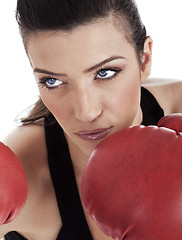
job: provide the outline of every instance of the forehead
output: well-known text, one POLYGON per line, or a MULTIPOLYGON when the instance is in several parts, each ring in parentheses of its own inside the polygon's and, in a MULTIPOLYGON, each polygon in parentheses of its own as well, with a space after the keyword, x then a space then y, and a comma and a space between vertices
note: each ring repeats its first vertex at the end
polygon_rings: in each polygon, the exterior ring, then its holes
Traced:
POLYGON ((44 61, 44 65, 51 58, 54 58, 54 64, 56 61, 63 62, 61 61, 72 63, 76 61, 85 62, 86 56, 90 64, 94 63, 111 55, 126 54, 129 50, 134 52, 133 46, 127 40, 125 36, 125 32, 115 26, 112 21, 104 20, 89 24, 77 27, 72 30, 68 31, 64 31, 62 30, 54 32, 52 31, 42 31, 28 37, 26 45, 27 51, 33 66, 39 64, 44 61))

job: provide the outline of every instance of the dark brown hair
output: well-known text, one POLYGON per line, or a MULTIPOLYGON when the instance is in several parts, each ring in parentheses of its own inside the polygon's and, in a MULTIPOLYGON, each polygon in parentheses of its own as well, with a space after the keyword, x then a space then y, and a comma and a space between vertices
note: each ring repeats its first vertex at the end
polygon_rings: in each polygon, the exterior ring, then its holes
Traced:
MULTIPOLYGON (((51 30, 55 31, 60 30, 70 30, 80 25, 88 24, 95 21, 100 18, 104 18, 110 16, 110 15, 114 16, 117 21, 117 25, 120 24, 122 28, 124 28, 127 38, 133 45, 135 49, 137 56, 140 61, 143 48, 146 37, 146 30, 141 20, 136 4, 134 0, 50 0, 18 0, 17 3, 16 17, 25 46, 26 38, 31 34, 44 30, 51 30)), ((27 118, 22 119, 22 123, 28 123, 36 121, 49 115, 51 113, 49 111, 43 103, 40 98, 32 110, 27 118)))

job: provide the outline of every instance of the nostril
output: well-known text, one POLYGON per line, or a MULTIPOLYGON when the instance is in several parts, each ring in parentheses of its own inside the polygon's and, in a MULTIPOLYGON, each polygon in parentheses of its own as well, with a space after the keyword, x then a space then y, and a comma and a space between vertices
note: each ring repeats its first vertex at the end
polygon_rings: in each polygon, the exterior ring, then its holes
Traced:
POLYGON ((92 122, 99 118, 101 116, 102 112, 102 110, 98 108, 94 108, 93 106, 93 108, 88 106, 88 107, 84 109, 82 108, 76 110, 78 111, 75 111, 75 117, 79 120, 85 122, 92 122))

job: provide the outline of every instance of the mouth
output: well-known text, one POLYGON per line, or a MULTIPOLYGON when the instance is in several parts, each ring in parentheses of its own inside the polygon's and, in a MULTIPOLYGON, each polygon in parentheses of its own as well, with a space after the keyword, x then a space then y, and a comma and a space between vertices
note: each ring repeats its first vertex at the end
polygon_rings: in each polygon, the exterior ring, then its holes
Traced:
POLYGON ((74 134, 76 135, 82 139, 88 141, 100 140, 106 137, 110 132, 113 126, 112 126, 108 128, 96 129, 92 131, 81 131, 74 134))

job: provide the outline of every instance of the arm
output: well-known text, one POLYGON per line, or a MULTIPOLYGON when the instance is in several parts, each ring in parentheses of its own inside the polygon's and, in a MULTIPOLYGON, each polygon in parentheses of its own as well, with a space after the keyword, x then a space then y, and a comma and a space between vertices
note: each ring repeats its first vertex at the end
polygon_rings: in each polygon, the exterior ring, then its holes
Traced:
POLYGON ((4 143, 15 153, 22 166, 28 181, 29 189, 27 200, 25 205, 20 213, 14 220, 7 224, 0 226, 0 237, 4 236, 8 232, 14 230, 22 232, 30 231, 34 232, 36 230, 33 226, 36 219, 39 218, 39 213, 41 210, 37 206, 40 200, 40 192, 44 192, 43 188, 47 180, 44 173, 43 169, 45 169, 46 155, 47 155, 44 137, 44 132, 43 127, 30 125, 28 126, 19 127, 12 132, 4 139, 4 143), (34 211, 38 214, 35 218, 32 213, 34 211))
POLYGON ((47 149, 45 139, 44 127, 36 125, 28 125, 17 128, 5 138, 4 143, 8 145, 17 155, 23 167, 27 177, 29 185, 29 189, 28 196, 26 203, 23 209, 16 219, 10 223, 0 227, 0 237, 4 235, 8 232, 13 230, 17 231, 24 236, 29 239, 37 239, 52 240, 56 239, 62 225, 54 189, 49 169, 47 158, 47 149))

